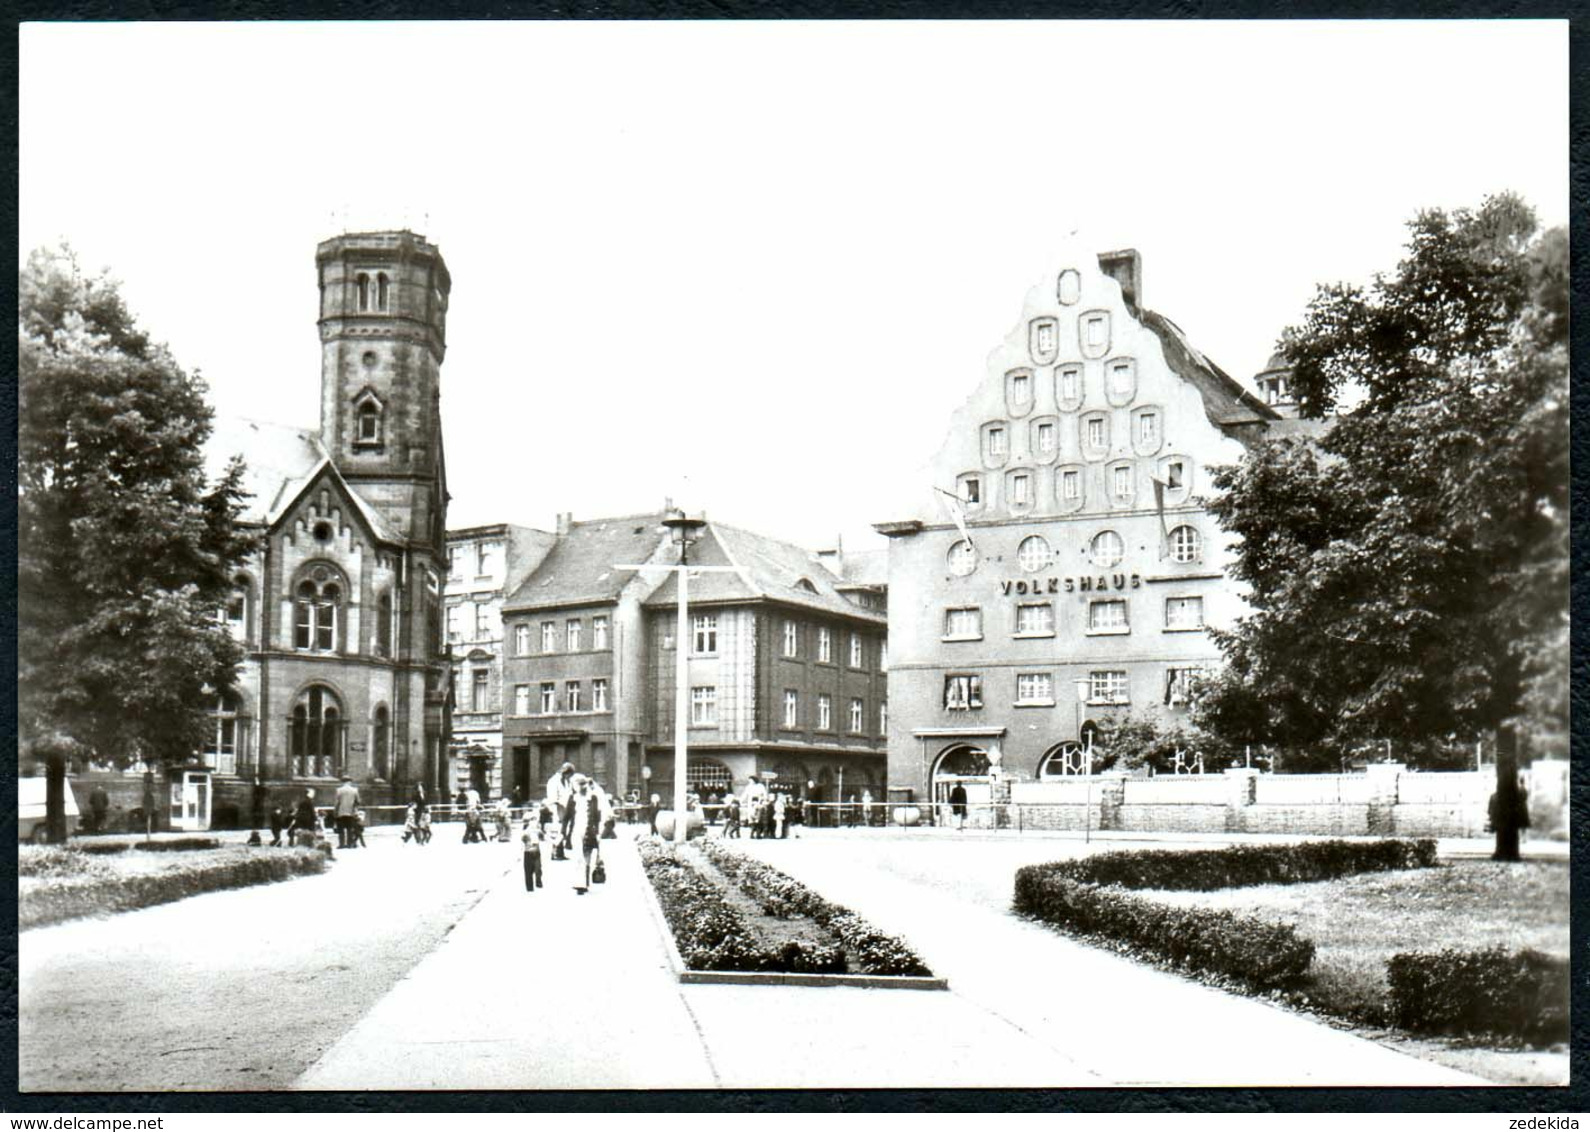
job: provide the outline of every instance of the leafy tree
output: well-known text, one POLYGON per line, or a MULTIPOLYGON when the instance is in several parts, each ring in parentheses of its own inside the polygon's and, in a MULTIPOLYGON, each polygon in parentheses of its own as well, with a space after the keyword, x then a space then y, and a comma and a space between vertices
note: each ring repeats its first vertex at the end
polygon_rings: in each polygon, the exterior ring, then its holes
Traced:
POLYGON ((1304 415, 1323 419, 1319 438, 1261 443, 1240 464, 1215 471, 1212 510, 1239 540, 1233 574, 1251 588, 1252 614, 1218 637, 1229 661, 1226 673, 1208 686, 1198 717, 1233 741, 1264 739, 1297 750, 1313 747, 1331 766, 1343 750, 1389 736, 1400 750, 1438 761, 1482 735, 1503 727, 1551 744, 1566 737, 1567 688, 1568 494, 1567 240, 1560 228, 1537 236, 1535 214, 1517 197, 1504 194, 1472 210, 1421 212, 1411 223, 1407 254, 1395 271, 1366 287, 1321 286, 1302 323, 1284 332, 1281 344, 1304 415))
POLYGON ((229 592, 235 568, 254 546, 239 525, 242 464, 235 459, 215 485, 206 484, 202 455, 212 418, 201 379, 187 374, 137 327, 110 278, 84 276, 69 248, 34 251, 19 277, 18 585, 19 737, 23 750, 46 761, 50 778, 50 839, 64 839, 63 781, 68 757, 77 754, 122 764, 182 762, 200 747, 214 694, 233 685, 243 652, 216 617, 229 592))
POLYGON ((1178 756, 1183 771, 1196 764, 1201 755, 1206 771, 1217 771, 1233 763, 1233 752, 1229 743, 1212 733, 1178 722, 1169 724, 1158 715, 1128 712, 1122 715, 1100 719, 1094 759, 1094 770, 1150 768, 1155 774, 1172 774, 1178 770, 1178 756))

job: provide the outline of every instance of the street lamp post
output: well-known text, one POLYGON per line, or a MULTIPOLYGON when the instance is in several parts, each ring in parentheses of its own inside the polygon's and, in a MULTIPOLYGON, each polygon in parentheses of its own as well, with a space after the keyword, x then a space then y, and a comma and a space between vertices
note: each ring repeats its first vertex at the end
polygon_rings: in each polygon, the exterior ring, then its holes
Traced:
POLYGON ((678 580, 678 598, 676 628, 676 679, 674 753, 675 758, 674 805, 674 841, 682 845, 687 839, 687 822, 686 799, 688 791, 687 765, 688 755, 688 715, 690 704, 688 678, 688 576, 690 570, 735 572, 735 567, 689 566, 688 547, 694 534, 707 524, 704 519, 688 517, 682 510, 674 509, 662 522, 673 534, 680 547, 679 564, 671 566, 656 563, 618 564, 614 568, 637 570, 666 570, 674 573, 678 580))

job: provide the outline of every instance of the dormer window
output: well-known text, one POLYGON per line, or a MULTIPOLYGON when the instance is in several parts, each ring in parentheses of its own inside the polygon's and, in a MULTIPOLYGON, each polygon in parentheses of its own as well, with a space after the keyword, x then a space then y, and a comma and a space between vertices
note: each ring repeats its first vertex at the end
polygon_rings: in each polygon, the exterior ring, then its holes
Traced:
POLYGON ((380 401, 373 392, 367 390, 355 401, 355 423, 354 446, 358 448, 380 448, 384 443, 384 409, 380 401))

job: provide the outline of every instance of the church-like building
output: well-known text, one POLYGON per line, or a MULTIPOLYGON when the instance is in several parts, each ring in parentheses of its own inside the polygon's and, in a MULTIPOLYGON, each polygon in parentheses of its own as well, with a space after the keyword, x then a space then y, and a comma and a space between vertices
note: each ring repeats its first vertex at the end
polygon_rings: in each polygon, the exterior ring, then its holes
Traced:
POLYGON ((170 783, 170 825, 179 829, 248 821, 256 775, 265 782, 274 805, 312 788, 328 803, 341 774, 353 777, 366 804, 393 801, 445 780, 449 680, 442 617, 447 493, 440 410, 440 371, 445 353, 450 277, 438 247, 408 230, 343 234, 320 243, 316 253, 322 362, 319 428, 308 429, 242 420, 219 420, 206 452, 213 476, 235 455, 246 461, 247 521, 263 531, 262 548, 240 569, 226 618, 248 651, 235 694, 217 696, 208 741, 196 762, 170 783))

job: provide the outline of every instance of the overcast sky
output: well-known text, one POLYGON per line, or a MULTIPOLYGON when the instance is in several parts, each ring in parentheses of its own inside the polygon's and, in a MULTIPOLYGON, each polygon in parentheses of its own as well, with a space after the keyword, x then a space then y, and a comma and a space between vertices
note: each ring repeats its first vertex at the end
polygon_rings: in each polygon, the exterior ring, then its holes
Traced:
POLYGON ((983 376, 985 358, 1019 317, 1026 288, 1052 274, 1069 231, 1098 247, 1137 247, 1144 259, 1144 298, 1233 376, 1251 378, 1321 281, 1360 280, 1397 262, 1406 219, 1422 206, 1468 206, 1503 188, 1522 192, 1549 225, 1568 218, 1567 23, 1498 21, 1485 23, 687 23, 24 25, 20 43, 20 251, 67 238, 89 268, 111 267, 141 323, 209 381, 218 413, 313 426, 319 417, 314 246, 339 231, 408 225, 439 243, 454 278, 442 391, 453 527, 507 520, 548 527, 559 510, 586 517, 656 508, 666 495, 694 510, 809 545, 881 546, 873 531, 940 443, 951 413, 983 376))

